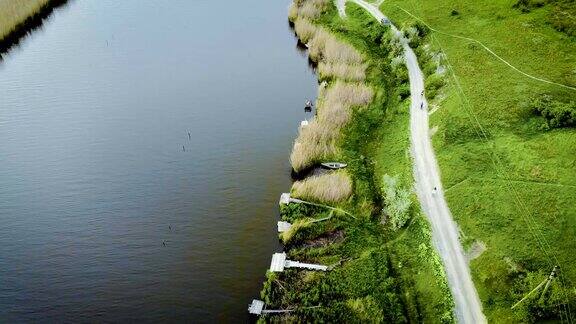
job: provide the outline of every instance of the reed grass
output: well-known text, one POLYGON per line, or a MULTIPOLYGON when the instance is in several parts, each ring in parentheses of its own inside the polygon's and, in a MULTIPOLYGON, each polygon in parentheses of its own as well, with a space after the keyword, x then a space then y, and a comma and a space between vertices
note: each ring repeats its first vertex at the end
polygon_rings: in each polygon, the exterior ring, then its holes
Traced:
POLYGON ((300 128, 299 135, 296 141, 290 156, 290 161, 293 168, 297 173, 315 164, 331 158, 337 155, 336 141, 339 134, 339 130, 324 123, 321 123, 314 119, 305 127, 300 128))
POLYGON ((297 36, 300 40, 302 43, 306 44, 314 37, 318 30, 318 27, 311 23, 309 20, 305 19, 300 19, 300 18, 294 21, 294 29, 297 36))
POLYGON ((304 19, 312 20, 317 19, 327 7, 329 0, 311 0, 307 1, 297 1, 293 3, 290 7, 288 16, 290 21, 295 21, 297 17, 306 18, 304 19))
POLYGON ((42 7, 46 5, 50 0, 0 0, 0 40, 5 38, 8 34, 14 30, 17 25, 25 21, 29 17, 40 11, 42 7))
POLYGON ((371 88, 359 83, 347 83, 342 81, 363 81, 366 77, 366 67, 363 56, 353 47, 343 42, 323 28, 316 25, 311 22, 315 17, 317 9, 323 10, 328 4, 328 0, 297 0, 290 9, 289 15, 294 22, 295 31, 300 40, 308 46, 310 59, 319 63, 319 70, 320 78, 330 78, 335 83, 328 88, 320 87, 317 105, 317 118, 306 127, 301 129, 292 151, 290 158, 291 165, 296 172, 301 171, 318 163, 337 156, 338 152, 336 145, 340 136, 340 131, 349 121, 351 117, 351 107, 368 104, 372 100, 373 94, 371 88))
POLYGON ((360 83, 348 83, 341 81, 337 81, 332 86, 327 89, 324 101, 322 102, 322 106, 327 106, 337 104, 342 104, 348 106, 356 106, 367 105, 372 101, 373 95, 372 89, 364 84, 360 83))
POLYGON ((290 157, 290 161, 293 169, 297 172, 301 171, 316 164, 337 156, 338 150, 336 146, 341 130, 349 121, 351 117, 351 108, 355 106, 360 106, 369 104, 373 97, 373 92, 371 88, 361 83, 348 83, 341 81, 336 81, 333 85, 326 89, 320 89, 319 92, 322 96, 317 101, 318 110, 316 119, 312 120, 309 125, 300 129, 299 135, 294 146, 290 157))
POLYGON ((363 59, 361 54, 355 49, 351 46, 343 42, 332 36, 326 42, 323 54, 325 62, 335 63, 339 63, 358 64, 362 63, 363 59))
POLYGON ((320 62, 318 66, 318 70, 320 79, 324 79, 333 78, 339 79, 347 81, 364 81, 366 77, 365 73, 366 65, 362 64, 358 64, 352 65, 345 63, 330 63, 320 62))
POLYGON ((349 121, 351 117, 351 108, 355 106, 363 106, 369 104, 372 100, 373 96, 373 92, 371 88, 361 83, 346 83, 338 80, 334 85, 328 88, 325 92, 325 96, 318 104, 318 118, 321 122, 332 126, 339 129, 346 125, 349 121))
POLYGON ((351 196, 352 192, 352 183, 350 178, 345 171, 340 171, 318 176, 314 176, 294 183, 292 189, 293 196, 300 199, 327 203, 337 203, 345 200, 351 196))

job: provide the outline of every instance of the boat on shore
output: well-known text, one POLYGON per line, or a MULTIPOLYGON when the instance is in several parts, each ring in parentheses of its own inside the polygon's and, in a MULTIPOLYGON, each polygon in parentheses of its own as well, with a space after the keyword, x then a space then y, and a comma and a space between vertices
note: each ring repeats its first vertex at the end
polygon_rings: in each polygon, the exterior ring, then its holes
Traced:
POLYGON ((338 162, 328 162, 324 163, 321 163, 322 166, 329 169, 339 169, 347 167, 347 164, 338 162))

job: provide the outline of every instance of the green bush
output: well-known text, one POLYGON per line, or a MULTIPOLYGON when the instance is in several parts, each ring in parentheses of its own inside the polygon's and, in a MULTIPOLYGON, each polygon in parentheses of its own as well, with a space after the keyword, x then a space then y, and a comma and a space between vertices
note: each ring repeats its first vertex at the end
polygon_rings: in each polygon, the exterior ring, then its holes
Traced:
POLYGON ((576 102, 572 101, 568 102, 563 102, 556 100, 551 95, 542 95, 531 100, 528 105, 533 111, 537 115, 543 116, 547 121, 549 128, 573 127, 576 126, 576 102))
POLYGON ((432 99, 436 97, 439 91, 444 85, 444 81, 443 76, 437 73, 435 73, 426 78, 425 83, 425 87, 428 99, 432 99))
POLYGON ((529 13, 532 9, 542 7, 546 4, 546 1, 542 0, 518 0, 513 6, 513 8, 518 9, 525 13, 529 13))
POLYGON ((382 182, 382 190, 384 193, 384 202, 386 206, 383 211, 392 229, 397 230, 401 228, 406 224, 410 217, 409 211, 411 206, 410 191, 399 187, 398 181, 398 177, 392 177, 387 174, 383 176, 382 182))

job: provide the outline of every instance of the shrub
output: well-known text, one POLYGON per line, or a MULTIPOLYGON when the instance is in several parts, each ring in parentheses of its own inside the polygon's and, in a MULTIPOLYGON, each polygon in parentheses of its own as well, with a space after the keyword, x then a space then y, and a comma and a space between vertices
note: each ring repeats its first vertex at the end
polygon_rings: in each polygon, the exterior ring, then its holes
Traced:
POLYGON ((513 8, 518 9, 525 13, 529 13, 532 9, 541 7, 545 5, 545 1, 541 0, 518 0, 513 6, 513 8))
POLYGON ((430 99, 434 98, 437 94, 440 88, 444 85, 444 81, 442 75, 438 74, 439 73, 435 73, 426 78, 425 83, 425 87, 427 94, 429 98, 430 99))
POLYGON ((564 33, 570 36, 576 36, 576 19, 572 18, 576 16, 576 6, 573 1, 565 0, 567 1, 557 2, 555 6, 551 11, 549 15, 549 20, 551 24, 556 30, 564 33))
POLYGON ((317 176, 313 176, 302 181, 298 181, 293 184, 292 190, 294 197, 303 199, 328 203, 334 203, 342 201, 348 198, 352 192, 352 183, 348 175, 343 171, 339 171, 317 176))
POLYGON ((410 191, 399 188, 397 177, 391 177, 387 174, 383 176, 382 186, 382 190, 384 193, 384 201, 386 206, 383 211, 389 223, 393 230, 397 230, 403 227, 409 219, 410 216, 409 211, 411 204, 410 191))
POLYGON ((576 103, 572 101, 568 102, 561 102, 554 99, 549 95, 545 95, 533 99, 528 104, 533 109, 534 113, 543 116, 547 121, 549 128, 573 127, 576 126, 576 103))

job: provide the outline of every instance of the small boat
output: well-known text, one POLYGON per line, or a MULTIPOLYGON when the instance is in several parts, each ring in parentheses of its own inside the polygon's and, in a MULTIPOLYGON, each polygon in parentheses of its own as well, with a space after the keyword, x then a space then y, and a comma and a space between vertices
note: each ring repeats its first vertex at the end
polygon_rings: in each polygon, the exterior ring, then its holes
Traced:
POLYGON ((327 162, 325 163, 321 163, 322 166, 331 169, 339 169, 347 167, 347 164, 343 163, 335 162, 327 162))
POLYGON ((313 107, 313 103, 309 100, 307 100, 305 104, 305 109, 311 109, 313 107))
POLYGON ((303 127, 308 126, 309 122, 307 120, 303 120, 303 122, 302 120, 300 126, 303 127))

